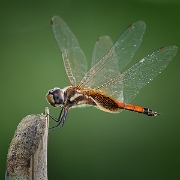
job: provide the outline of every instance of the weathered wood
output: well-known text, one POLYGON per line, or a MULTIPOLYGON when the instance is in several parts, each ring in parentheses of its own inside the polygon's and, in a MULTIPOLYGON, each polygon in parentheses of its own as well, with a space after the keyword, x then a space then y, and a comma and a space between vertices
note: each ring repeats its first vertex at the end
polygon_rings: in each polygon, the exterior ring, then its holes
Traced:
POLYGON ((6 172, 5 179, 8 180, 41 180, 46 180, 48 179, 47 174, 47 148, 48 136, 49 120, 48 113, 49 115, 49 110, 47 107, 45 110, 45 114, 29 115, 22 119, 18 126, 10 145, 7 157, 6 172))

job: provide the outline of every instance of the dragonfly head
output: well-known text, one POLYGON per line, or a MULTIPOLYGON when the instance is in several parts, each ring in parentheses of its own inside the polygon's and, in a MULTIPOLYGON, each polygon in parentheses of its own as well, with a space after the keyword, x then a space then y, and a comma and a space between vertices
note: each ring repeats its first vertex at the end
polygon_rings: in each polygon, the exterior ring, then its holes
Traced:
POLYGON ((46 93, 46 98, 49 104, 50 104, 54 107, 61 106, 63 104, 64 100, 64 93, 61 89, 56 87, 56 88, 49 90, 47 94, 46 93))

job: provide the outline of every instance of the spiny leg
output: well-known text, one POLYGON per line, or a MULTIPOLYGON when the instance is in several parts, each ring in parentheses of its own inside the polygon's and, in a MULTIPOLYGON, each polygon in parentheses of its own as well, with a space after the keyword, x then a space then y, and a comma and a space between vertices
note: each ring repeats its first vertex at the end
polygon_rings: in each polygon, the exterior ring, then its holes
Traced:
POLYGON ((51 118, 52 119, 57 122, 58 122, 59 125, 59 121, 61 124, 61 118, 63 111, 64 108, 62 108, 60 112, 59 117, 57 118, 54 116, 49 114, 49 115, 51 118))
POLYGON ((63 127, 68 113, 68 109, 66 108, 62 108, 60 114, 58 118, 54 117, 56 116, 48 115, 55 121, 59 123, 57 125, 50 128, 48 129, 54 129, 51 131, 54 131, 55 130, 63 127), (61 123, 61 127, 60 125, 61 123))
MULTIPOLYGON (((60 128, 64 126, 68 112, 68 108, 67 110, 65 107, 63 116, 62 119, 61 123, 62 121, 62 123, 60 127, 60 128)), ((59 125, 61 124, 59 123, 58 123, 59 125)), ((57 124, 57 126, 58 126, 58 125, 57 124)))

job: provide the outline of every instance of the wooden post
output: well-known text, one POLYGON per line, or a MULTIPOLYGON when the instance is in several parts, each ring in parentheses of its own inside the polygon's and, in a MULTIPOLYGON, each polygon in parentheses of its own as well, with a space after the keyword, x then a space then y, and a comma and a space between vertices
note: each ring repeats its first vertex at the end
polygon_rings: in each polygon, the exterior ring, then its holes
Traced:
POLYGON ((18 126, 10 145, 7 157, 6 170, 5 180, 17 180, 15 179, 22 180, 48 180, 47 173, 47 145, 48 139, 49 117, 49 110, 47 107, 45 110, 45 114, 29 115, 22 119, 18 126))

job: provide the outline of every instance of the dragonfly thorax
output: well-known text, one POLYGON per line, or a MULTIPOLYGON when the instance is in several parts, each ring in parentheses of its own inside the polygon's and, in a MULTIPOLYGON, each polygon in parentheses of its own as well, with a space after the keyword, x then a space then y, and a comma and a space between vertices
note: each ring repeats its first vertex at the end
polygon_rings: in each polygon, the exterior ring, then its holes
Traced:
POLYGON ((49 90, 47 94, 46 93, 46 98, 49 104, 50 104, 54 107, 60 106, 63 105, 64 101, 64 92, 59 88, 55 87, 54 89, 49 90))

